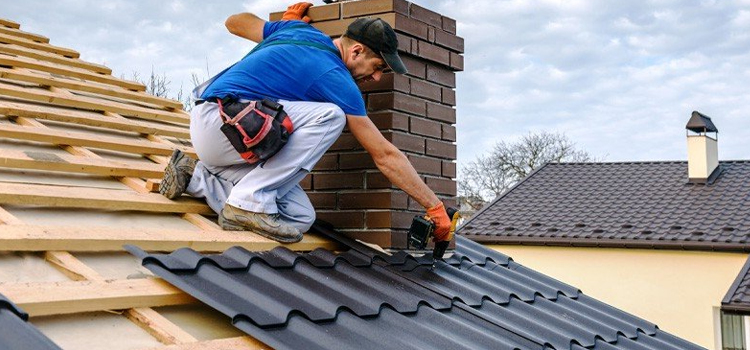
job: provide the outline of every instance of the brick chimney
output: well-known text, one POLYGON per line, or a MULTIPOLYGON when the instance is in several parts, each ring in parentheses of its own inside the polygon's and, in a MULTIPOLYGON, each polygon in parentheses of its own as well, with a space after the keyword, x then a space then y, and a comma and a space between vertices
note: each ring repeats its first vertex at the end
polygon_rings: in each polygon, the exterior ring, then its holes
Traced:
MULTIPOLYGON (((350 23, 359 17, 379 17, 389 23, 398 34, 400 54, 409 71, 407 75, 387 74, 379 81, 360 85, 368 111, 368 115, 389 141, 405 153, 423 179, 448 205, 456 206, 456 113, 455 72, 463 70, 464 40, 456 35, 456 21, 430 10, 403 0, 358 0, 311 7, 309 11, 314 26, 334 38, 342 35, 350 23)), ((347 129, 324 156, 313 171, 302 183, 317 211, 318 217, 333 224, 336 228, 352 237, 388 248, 405 248, 407 231, 414 215, 424 214, 424 209, 385 178, 353 136, 347 129)), ((284 11, 270 14, 270 20, 279 20, 284 11)))

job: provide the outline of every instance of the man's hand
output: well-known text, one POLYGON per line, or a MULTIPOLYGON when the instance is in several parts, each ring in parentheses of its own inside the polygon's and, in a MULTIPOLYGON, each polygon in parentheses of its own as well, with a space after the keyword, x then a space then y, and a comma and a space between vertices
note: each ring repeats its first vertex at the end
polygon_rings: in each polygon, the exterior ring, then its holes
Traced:
POLYGON ((435 228, 433 232, 434 237, 434 241, 438 242, 441 241, 450 241, 453 237, 452 233, 450 229, 452 223, 442 202, 438 202, 440 203, 431 208, 427 209, 427 214, 430 220, 432 220, 435 225, 435 228))
POLYGON ((313 4, 306 2, 301 2, 289 6, 286 12, 282 16, 281 20, 301 20, 307 23, 310 23, 311 19, 310 17, 305 15, 307 11, 313 4))

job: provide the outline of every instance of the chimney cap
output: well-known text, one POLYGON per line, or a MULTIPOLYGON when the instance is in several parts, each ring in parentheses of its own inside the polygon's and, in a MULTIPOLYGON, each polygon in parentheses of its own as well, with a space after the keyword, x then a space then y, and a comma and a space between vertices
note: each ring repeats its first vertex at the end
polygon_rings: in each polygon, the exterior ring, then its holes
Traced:
POLYGON ((711 120, 711 118, 697 111, 693 111, 691 117, 686 125, 686 129, 697 133, 718 132, 718 130, 711 120))

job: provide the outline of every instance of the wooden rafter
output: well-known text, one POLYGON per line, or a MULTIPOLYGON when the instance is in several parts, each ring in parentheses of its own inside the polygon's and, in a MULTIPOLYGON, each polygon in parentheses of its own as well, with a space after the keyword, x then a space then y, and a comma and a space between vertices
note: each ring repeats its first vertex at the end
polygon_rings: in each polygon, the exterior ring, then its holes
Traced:
POLYGON ((56 46, 45 43, 40 43, 30 40, 22 38, 12 35, 4 34, 0 33, 0 43, 14 44, 38 50, 57 54, 68 57, 75 58, 80 57, 80 54, 76 51, 69 49, 56 46))
POLYGON ((58 64, 85 69, 89 70, 93 72, 108 75, 112 73, 111 69, 105 66, 94 63, 88 62, 75 58, 71 58, 37 50, 27 48, 12 44, 0 44, 0 53, 26 57, 58 64))
POLYGON ((156 164, 115 161, 103 159, 98 159, 79 157, 63 154, 58 154, 49 152, 27 151, 0 149, 0 163, 4 167, 8 168, 27 169, 89 174, 108 176, 124 177, 129 176, 149 178, 162 178, 164 171, 164 167, 160 165, 156 164))
POLYGON ((0 34, 4 34, 13 36, 36 42, 43 43, 49 43, 49 38, 41 35, 27 32, 23 31, 18 28, 9 28, 4 26, 0 26, 0 34))

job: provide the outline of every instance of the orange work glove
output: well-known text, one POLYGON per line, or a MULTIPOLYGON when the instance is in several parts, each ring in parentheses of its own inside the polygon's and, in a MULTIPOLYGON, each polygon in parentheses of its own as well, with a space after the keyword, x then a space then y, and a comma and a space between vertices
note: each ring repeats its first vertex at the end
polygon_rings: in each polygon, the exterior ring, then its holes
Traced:
POLYGON ((307 11, 313 4, 306 2, 300 2, 289 6, 285 13, 282 16, 281 20, 301 20, 307 23, 310 23, 311 19, 310 17, 305 15, 307 11))
POLYGON ((440 203, 431 208, 427 209, 427 214, 430 220, 432 220, 435 225, 435 228, 433 232, 434 237, 434 241, 448 241, 453 238, 451 232, 450 228, 452 223, 442 202, 438 202, 440 203))

